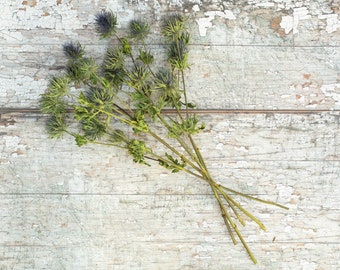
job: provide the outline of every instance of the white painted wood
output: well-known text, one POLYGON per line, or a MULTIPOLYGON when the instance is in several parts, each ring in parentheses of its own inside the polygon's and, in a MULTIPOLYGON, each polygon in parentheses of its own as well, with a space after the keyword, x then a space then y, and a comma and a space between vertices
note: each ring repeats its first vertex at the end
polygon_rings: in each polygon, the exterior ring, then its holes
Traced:
MULTIPOLYGON (((332 110, 328 112, 311 114, 225 114, 201 116, 208 128, 196 137, 213 176, 229 187, 286 205, 291 209, 286 211, 241 199, 242 204, 264 222, 268 230, 262 233, 251 221, 241 230, 260 263, 255 267, 247 256, 241 245, 233 246, 224 226, 216 201, 205 183, 181 173, 171 174, 159 166, 146 167, 134 164, 123 151, 96 146, 77 147, 69 136, 57 142, 49 140, 44 129, 44 118, 40 115, 1 114, 0 123, 0 269, 239 269, 340 269, 340 251, 340 183, 339 125, 340 93, 340 38, 339 5, 336 1, 317 0, 285 1, 263 0, 221 1, 172 1, 74 0, 19 1, 9 0, 0 4, 2 11, 0 22, 0 108, 37 107, 39 95, 44 92, 49 76, 58 72, 65 63, 60 46, 67 40, 78 40, 85 44, 87 50, 97 56, 105 49, 106 42, 93 37, 93 15, 102 8, 110 8, 118 14, 122 30, 131 17, 145 17, 157 29, 163 15, 178 11, 189 14, 192 39, 190 50, 191 68, 187 73, 190 99, 195 100, 199 108, 298 110, 332 110)), ((162 52, 155 32, 149 40, 154 51, 162 52)))
MULTIPOLYGON (((227 267, 232 269, 242 263, 239 269, 249 269, 253 267, 240 246, 234 248, 226 232, 215 200, 205 183, 182 174, 170 174, 157 166, 148 167, 132 164, 128 156, 118 150, 94 146, 78 148, 69 137, 59 141, 49 141, 44 131, 43 118, 12 118, 15 123, 2 128, 2 154, 1 163, 3 174, 1 179, 2 246, 3 254, 21 252, 25 255, 5 260, 6 265, 25 263, 40 270, 45 265, 57 268, 63 265, 66 269, 79 268, 117 269, 136 268, 146 269, 177 268, 210 268, 215 265, 218 270, 227 267), (48 261, 40 260, 46 256, 46 252, 54 254, 48 261), (36 258, 29 252, 23 251, 32 246, 36 258)), ((260 232, 254 224, 248 222, 243 232, 260 261, 256 269, 280 268, 314 266, 323 269, 335 269, 339 266, 336 253, 329 250, 339 251, 338 225, 339 221, 339 161, 339 119, 337 114, 293 115, 220 115, 202 117, 208 124, 206 131, 197 138, 214 176, 230 187, 290 206, 289 211, 241 200, 245 207, 261 218, 268 228, 268 232, 260 232)))

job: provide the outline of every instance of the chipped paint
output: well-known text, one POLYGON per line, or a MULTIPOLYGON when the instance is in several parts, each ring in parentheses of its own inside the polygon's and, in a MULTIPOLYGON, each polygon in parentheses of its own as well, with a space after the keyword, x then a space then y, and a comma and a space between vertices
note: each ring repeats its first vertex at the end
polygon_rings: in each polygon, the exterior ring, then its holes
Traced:
POLYGON ((31 7, 33 7, 37 5, 37 1, 35 0, 26 0, 28 1, 24 1, 23 0, 22 5, 27 5, 31 7))
POLYGON ((338 15, 336 14, 328 14, 324 15, 320 15, 317 17, 321 20, 326 20, 326 30, 328 33, 332 33, 336 31, 337 31, 338 28, 340 28, 340 20, 338 20, 338 15))
POLYGON ((323 85, 320 87, 320 89, 325 96, 331 98, 334 103, 334 109, 340 109, 340 83, 335 83, 331 84, 323 85))
POLYGON ((284 29, 285 33, 285 34, 289 34, 292 30, 294 25, 294 21, 292 16, 288 15, 287 16, 283 16, 280 23, 280 27, 284 29))
POLYGON ((306 7, 302 7, 300 8, 295 8, 291 17, 291 15, 283 16, 281 21, 280 26, 285 30, 285 34, 287 34, 293 31, 293 34, 297 34, 299 32, 298 29, 299 22, 302 20, 307 20, 311 18, 311 14, 310 16, 309 13, 306 7))
POLYGON ((2 150, 12 156, 16 156, 21 155, 24 153, 24 149, 27 147, 21 143, 21 139, 19 136, 15 136, 5 135, 1 137, 4 143, 4 150, 2 150))
POLYGON ((200 11, 200 9, 199 5, 195 4, 197 5, 195 5, 192 7, 192 11, 196 12, 200 11))
POLYGON ((237 19, 236 18, 232 11, 228 10, 223 11, 225 12, 219 11, 208 11, 203 14, 207 17, 197 19, 196 22, 198 23, 200 36, 206 36, 207 32, 208 29, 212 27, 213 27, 212 21, 217 17, 215 16, 220 17, 226 19, 233 20, 237 19))
MULTIPOLYGON (((106 269, 108 264, 130 268, 185 268, 188 264, 194 269, 238 269, 240 261, 244 262, 244 269, 251 269, 239 248, 226 250, 229 242, 216 204, 212 204, 208 186, 198 184, 189 177, 167 173, 156 165, 146 169, 150 182, 141 177, 143 168, 132 166, 130 159, 119 151, 105 148, 97 149, 95 163, 93 157, 95 145, 76 150, 73 139, 66 137, 59 141, 49 141, 44 130, 44 118, 2 114, 0 120, 0 175, 2 199, 0 242, 4 248, 4 268, 55 269, 106 269), (61 262, 59 257, 48 254, 66 254, 61 262), (199 249, 194 249, 198 239, 202 239, 199 249), (64 248, 65 239, 74 246, 64 248), (132 245, 126 254, 126 242, 132 245), (187 230, 198 225, 201 230, 187 230)), ((61 43, 71 39, 79 39, 89 52, 103 49, 105 42, 93 38, 93 15, 99 9, 110 8, 116 13, 123 28, 134 15, 147 19, 150 24, 159 26, 163 15, 184 10, 194 23, 190 51, 191 67, 187 74, 190 99, 197 101, 199 108, 277 109, 340 109, 339 38, 339 17, 333 1, 323 0, 250 0, 236 1, 198 0, 81 0, 10 1, 4 3, 0 20, 0 40, 2 48, 0 55, 0 103, 7 107, 37 107, 39 95, 46 89, 48 75, 58 72, 67 60, 61 58, 61 43)), ((269 235, 247 226, 247 239, 254 242, 251 247, 260 260, 259 269, 277 269, 284 265, 291 269, 338 269, 339 263, 334 257, 334 250, 339 249, 332 234, 338 229, 338 198, 333 196, 339 185, 339 111, 330 113, 300 114, 254 114, 201 115, 208 124, 204 134, 197 136, 204 153, 209 159, 213 173, 224 183, 252 194, 262 194, 290 207, 288 212, 269 208, 256 208, 255 212, 268 225, 269 235), (308 247, 315 240, 315 246, 308 247)), ((151 43, 158 43, 152 31, 151 43)), ((152 46, 157 54, 159 46, 152 46)))

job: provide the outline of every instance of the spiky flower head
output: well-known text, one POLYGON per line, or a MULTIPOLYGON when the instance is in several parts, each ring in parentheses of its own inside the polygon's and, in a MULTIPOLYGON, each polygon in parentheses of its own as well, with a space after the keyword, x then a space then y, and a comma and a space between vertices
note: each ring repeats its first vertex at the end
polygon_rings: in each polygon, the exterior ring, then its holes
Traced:
POLYGON ((59 75, 61 76, 55 76, 51 78, 48 87, 48 91, 49 95, 57 97, 61 97, 65 95, 68 92, 70 80, 68 76, 64 75, 59 75))
POLYGON ((60 115, 52 115, 48 120, 46 125, 48 134, 49 134, 51 138, 61 138, 64 133, 66 129, 65 119, 60 115))
POLYGON ((186 18, 183 16, 179 14, 175 14, 170 16, 165 19, 162 26, 161 27, 161 31, 164 37, 165 36, 167 39, 172 40, 177 40, 185 31, 186 33, 186 18))
POLYGON ((146 65, 149 65, 153 63, 154 61, 154 56, 149 52, 151 51, 145 51, 141 49, 139 49, 139 54, 138 59, 143 63, 146 65))
POLYGON ((161 90, 166 90, 164 91, 170 90, 174 88, 176 88, 176 81, 173 75, 169 70, 165 69, 161 69, 156 75, 155 84, 155 88, 161 90))
POLYGON ((168 60, 171 65, 173 68, 177 68, 179 70, 183 70, 189 66, 188 63, 188 51, 186 43, 182 40, 172 42, 170 45, 168 52, 168 60))
POLYGON ((141 90, 147 87, 149 83, 149 79, 151 74, 147 66, 141 64, 137 64, 127 75, 129 79, 127 82, 128 85, 132 88, 137 90, 141 90))
POLYGON ((131 20, 129 24, 129 28, 130 36, 138 41, 139 40, 144 40, 149 33, 149 26, 147 22, 138 20, 131 20))
POLYGON ((80 59, 75 61, 71 61, 67 67, 66 66, 66 71, 68 76, 72 81, 79 82, 83 80, 88 80, 93 83, 97 83, 97 73, 99 68, 95 62, 94 59, 90 58, 82 58, 80 59))
POLYGON ((178 105, 181 97, 181 94, 176 84, 176 79, 173 75, 171 71, 164 69, 162 69, 156 73, 155 86, 156 89, 161 91, 161 96, 165 102, 167 102, 170 106, 175 107, 178 105))
POLYGON ((70 59, 78 59, 82 57, 83 57, 85 52, 84 49, 79 42, 68 42, 63 45, 63 50, 66 56, 70 59))
POLYGON ((102 38, 107 38, 111 36, 111 35, 115 33, 117 24, 117 18, 115 14, 111 11, 105 11, 105 10, 96 14, 95 19, 95 23, 97 32, 99 33, 102 38))
POLYGON ((93 141, 101 138, 106 132, 106 128, 104 123, 98 119, 94 117, 86 119, 80 122, 82 130, 84 133, 84 137, 90 141, 93 141))
POLYGON ((124 57, 122 49, 119 49, 115 47, 111 47, 107 50, 103 63, 103 67, 106 69, 115 69, 122 68, 124 65, 125 60, 124 57))

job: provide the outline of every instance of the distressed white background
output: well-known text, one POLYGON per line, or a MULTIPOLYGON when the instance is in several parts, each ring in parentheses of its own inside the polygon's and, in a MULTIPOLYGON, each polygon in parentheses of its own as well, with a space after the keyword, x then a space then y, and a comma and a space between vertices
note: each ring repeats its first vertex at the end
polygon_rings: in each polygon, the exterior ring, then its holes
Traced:
MULTIPOLYGON (((198 180, 182 174, 170 174, 165 170, 156 166, 147 168, 133 164, 125 153, 118 150, 92 146, 78 148, 68 136, 59 142, 49 140, 44 129, 44 117, 38 114, 1 113, 0 124, 0 269, 258 269, 285 269, 324 270, 340 268, 340 179, 340 30, 339 1, 315 0, 242 0, 238 1, 202 0, 107 0, 25 0, 1 0, 0 35, 0 108, 37 108, 40 93, 44 92, 49 77, 59 72, 65 62, 60 46, 66 41, 78 40, 96 57, 105 50, 106 42, 98 40, 93 33, 94 14, 104 8, 111 8, 118 16, 122 30, 131 18, 146 18, 156 30, 163 15, 177 11, 186 13, 190 18, 192 41, 190 52, 191 69, 187 73, 190 99, 195 100, 200 109, 246 109, 248 113, 211 114, 201 115, 208 128, 196 138, 215 177, 230 187, 287 205, 291 209, 287 211, 247 201, 241 202, 267 224, 268 232, 261 232, 251 221, 241 230, 260 263, 254 267, 240 244, 233 246, 220 216, 219 209, 208 187, 198 180), (295 110, 286 114, 279 110, 295 110)), ((155 30, 149 41, 155 51, 162 52, 155 30)))

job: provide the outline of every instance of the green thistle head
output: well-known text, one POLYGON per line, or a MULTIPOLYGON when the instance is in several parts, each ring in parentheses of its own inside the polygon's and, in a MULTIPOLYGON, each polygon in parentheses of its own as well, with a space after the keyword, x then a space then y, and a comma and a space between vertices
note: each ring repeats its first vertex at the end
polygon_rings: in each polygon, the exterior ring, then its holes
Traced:
POLYGON ((48 120, 46 126, 47 127, 47 131, 51 138, 61 138, 64 133, 66 130, 66 125, 64 117, 60 115, 52 115, 48 120))
POLYGON ((187 27, 186 26, 186 21, 187 19, 183 16, 179 14, 175 14, 170 16, 165 19, 162 26, 161 27, 161 31, 164 37, 168 39, 169 40, 176 40, 185 32, 186 32, 187 27))
POLYGON ((129 24, 129 28, 130 36, 136 40, 138 41, 143 40, 144 40, 149 33, 150 29, 148 23, 143 21, 137 20, 131 20, 129 24))
POLYGON ((117 22, 117 18, 115 14, 114 15, 112 11, 102 11, 98 13, 97 13, 95 17, 95 23, 97 32, 99 33, 102 38, 107 38, 109 37, 116 32, 117 22))

